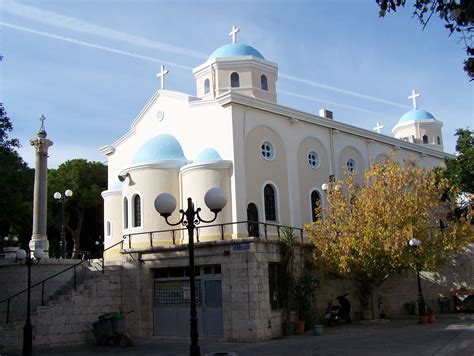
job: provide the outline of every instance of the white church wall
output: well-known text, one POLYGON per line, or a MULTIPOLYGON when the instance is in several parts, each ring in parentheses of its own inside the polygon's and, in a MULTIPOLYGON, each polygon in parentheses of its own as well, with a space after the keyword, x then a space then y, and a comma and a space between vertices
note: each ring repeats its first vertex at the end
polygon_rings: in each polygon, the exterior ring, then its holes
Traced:
POLYGON ((286 225, 290 225, 290 215, 288 203, 289 199, 288 192, 288 175, 283 173, 287 172, 287 156, 284 143, 281 137, 273 129, 263 126, 252 128, 245 138, 245 163, 247 168, 246 175, 247 197, 248 203, 253 202, 258 207, 260 220, 272 223, 286 225), (263 194, 264 184, 272 184, 276 191, 277 208, 275 221, 266 221, 264 207, 263 194), (270 161, 263 158, 261 147, 264 142, 270 142, 273 147, 274 155, 270 161))
MULTIPOLYGON (((178 203, 180 194, 179 181, 179 168, 165 167, 158 165, 129 170, 130 178, 125 181, 122 188, 123 196, 128 198, 128 228, 123 230, 125 235, 134 234, 132 238, 134 247, 150 247, 150 237, 148 232, 162 230, 170 230, 164 219, 159 216, 154 207, 154 200, 161 192, 167 192, 175 196, 178 203), (134 206, 133 208, 133 196, 138 193, 141 198, 141 226, 133 227, 134 206)), ((153 234, 153 244, 171 244, 173 243, 171 234, 167 232, 153 234)), ((170 218, 173 221, 178 220, 178 213, 176 210, 170 218)))
MULTIPOLYGON (((123 228, 122 221, 122 192, 121 191, 107 191, 102 193, 104 200, 104 248, 107 248, 123 240, 122 235, 123 228)), ((119 252, 121 248, 119 244, 116 248, 107 253, 107 258, 111 258, 120 256, 119 252)))
POLYGON ((299 178, 299 185, 300 189, 299 193, 300 199, 300 208, 301 212, 300 217, 300 221, 295 221, 298 226, 303 226, 312 221, 312 215, 311 192, 317 190, 321 198, 322 203, 324 199, 324 193, 321 189, 322 184, 328 181, 328 172, 330 172, 330 157, 324 145, 318 140, 313 137, 306 137, 300 144, 298 148, 297 160, 298 166, 297 170, 299 178), (319 165, 314 168, 310 166, 308 157, 309 153, 315 151, 319 157, 319 165))
MULTIPOLYGON (((185 210, 187 206, 187 198, 191 196, 196 207, 201 207, 200 216, 208 221, 215 215, 205 206, 204 197, 208 190, 215 187, 223 189, 227 197, 227 203, 225 208, 218 214, 217 218, 211 225, 227 223, 231 222, 232 199, 230 183, 230 177, 231 171, 230 163, 223 165, 221 162, 213 164, 205 164, 188 167, 184 167, 181 171, 182 190, 181 195, 181 205, 185 210)), ((202 228, 208 224, 202 223, 199 225, 200 233, 200 241, 204 241, 217 240, 221 239, 221 231, 219 227, 202 228)), ((232 238, 232 226, 228 226, 224 228, 224 233, 226 238, 232 238)), ((187 235, 182 243, 188 243, 187 235)))

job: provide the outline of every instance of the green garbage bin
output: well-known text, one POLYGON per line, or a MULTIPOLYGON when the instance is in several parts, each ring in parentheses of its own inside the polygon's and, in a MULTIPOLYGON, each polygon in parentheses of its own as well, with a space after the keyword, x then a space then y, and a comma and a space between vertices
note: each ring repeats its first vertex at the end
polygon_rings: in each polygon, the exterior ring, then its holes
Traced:
POLYGON ((121 312, 110 312, 99 316, 97 321, 93 323, 93 332, 97 345, 108 345, 112 343, 119 343, 122 336, 124 332, 124 322, 125 314, 121 312))

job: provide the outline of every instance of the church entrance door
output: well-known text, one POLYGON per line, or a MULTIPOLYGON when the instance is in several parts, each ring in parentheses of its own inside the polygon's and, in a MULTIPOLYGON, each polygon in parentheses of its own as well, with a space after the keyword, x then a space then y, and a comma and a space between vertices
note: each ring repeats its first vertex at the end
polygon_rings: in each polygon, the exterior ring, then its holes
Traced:
POLYGON ((258 210, 257 206, 253 203, 249 203, 247 207, 247 211, 248 231, 249 237, 259 237, 258 210))

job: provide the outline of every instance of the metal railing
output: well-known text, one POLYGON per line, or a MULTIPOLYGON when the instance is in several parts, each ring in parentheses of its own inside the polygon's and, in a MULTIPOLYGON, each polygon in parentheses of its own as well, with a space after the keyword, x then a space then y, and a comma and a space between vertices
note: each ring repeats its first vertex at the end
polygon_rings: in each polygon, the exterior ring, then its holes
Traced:
MULTIPOLYGON (((291 228, 300 235, 301 242, 304 242, 304 229, 285 225, 280 225, 278 224, 254 221, 238 221, 240 222, 235 222, 215 224, 211 224, 199 226, 196 227, 196 232, 195 236, 198 243, 200 242, 200 235, 202 235, 201 230, 218 227, 219 231, 220 239, 224 241, 226 233, 226 227, 236 225, 246 224, 247 228, 247 233, 249 237, 254 237, 268 239, 273 236, 280 238, 282 228, 291 228), (262 231, 260 231, 260 227, 262 227, 262 231)), ((137 232, 123 235, 124 239, 128 238, 128 248, 132 249, 134 237, 147 236, 150 248, 154 247, 155 238, 154 237, 159 234, 169 234, 173 245, 177 245, 176 240, 177 233, 188 230, 185 228, 176 228, 174 229, 157 230, 151 231, 137 232)))
MULTIPOLYGON (((87 256, 87 258, 82 258, 82 260, 73 265, 46 278, 40 281, 33 284, 28 288, 28 287, 7 298, 0 301, 0 304, 7 302, 6 322, 8 325, 9 321, 10 307, 10 303, 13 298, 17 297, 26 292, 40 285, 41 285, 41 306, 44 306, 44 287, 46 282, 73 269, 73 286, 74 290, 77 290, 77 267, 95 258, 91 256, 87 256)), ((123 247, 124 241, 126 237, 124 239, 114 244, 103 250, 104 252, 120 244, 122 245, 121 250, 123 247)), ((102 255, 102 258, 96 257, 101 260, 102 273, 105 273, 104 255, 102 255)))

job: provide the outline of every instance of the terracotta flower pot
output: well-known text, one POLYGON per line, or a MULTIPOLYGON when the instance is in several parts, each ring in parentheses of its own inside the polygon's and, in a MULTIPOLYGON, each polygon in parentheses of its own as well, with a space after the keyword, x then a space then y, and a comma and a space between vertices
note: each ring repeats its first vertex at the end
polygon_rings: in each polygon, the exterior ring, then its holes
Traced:
POLYGON ((435 314, 431 314, 430 316, 429 314, 429 323, 434 323, 436 320, 436 316, 435 314))
POLYGON ((428 324, 429 322, 429 316, 427 315, 421 315, 423 316, 419 316, 419 323, 422 324, 428 324))
POLYGON ((305 322, 303 321, 296 321, 295 324, 295 333, 298 334, 303 334, 305 330, 305 322))

